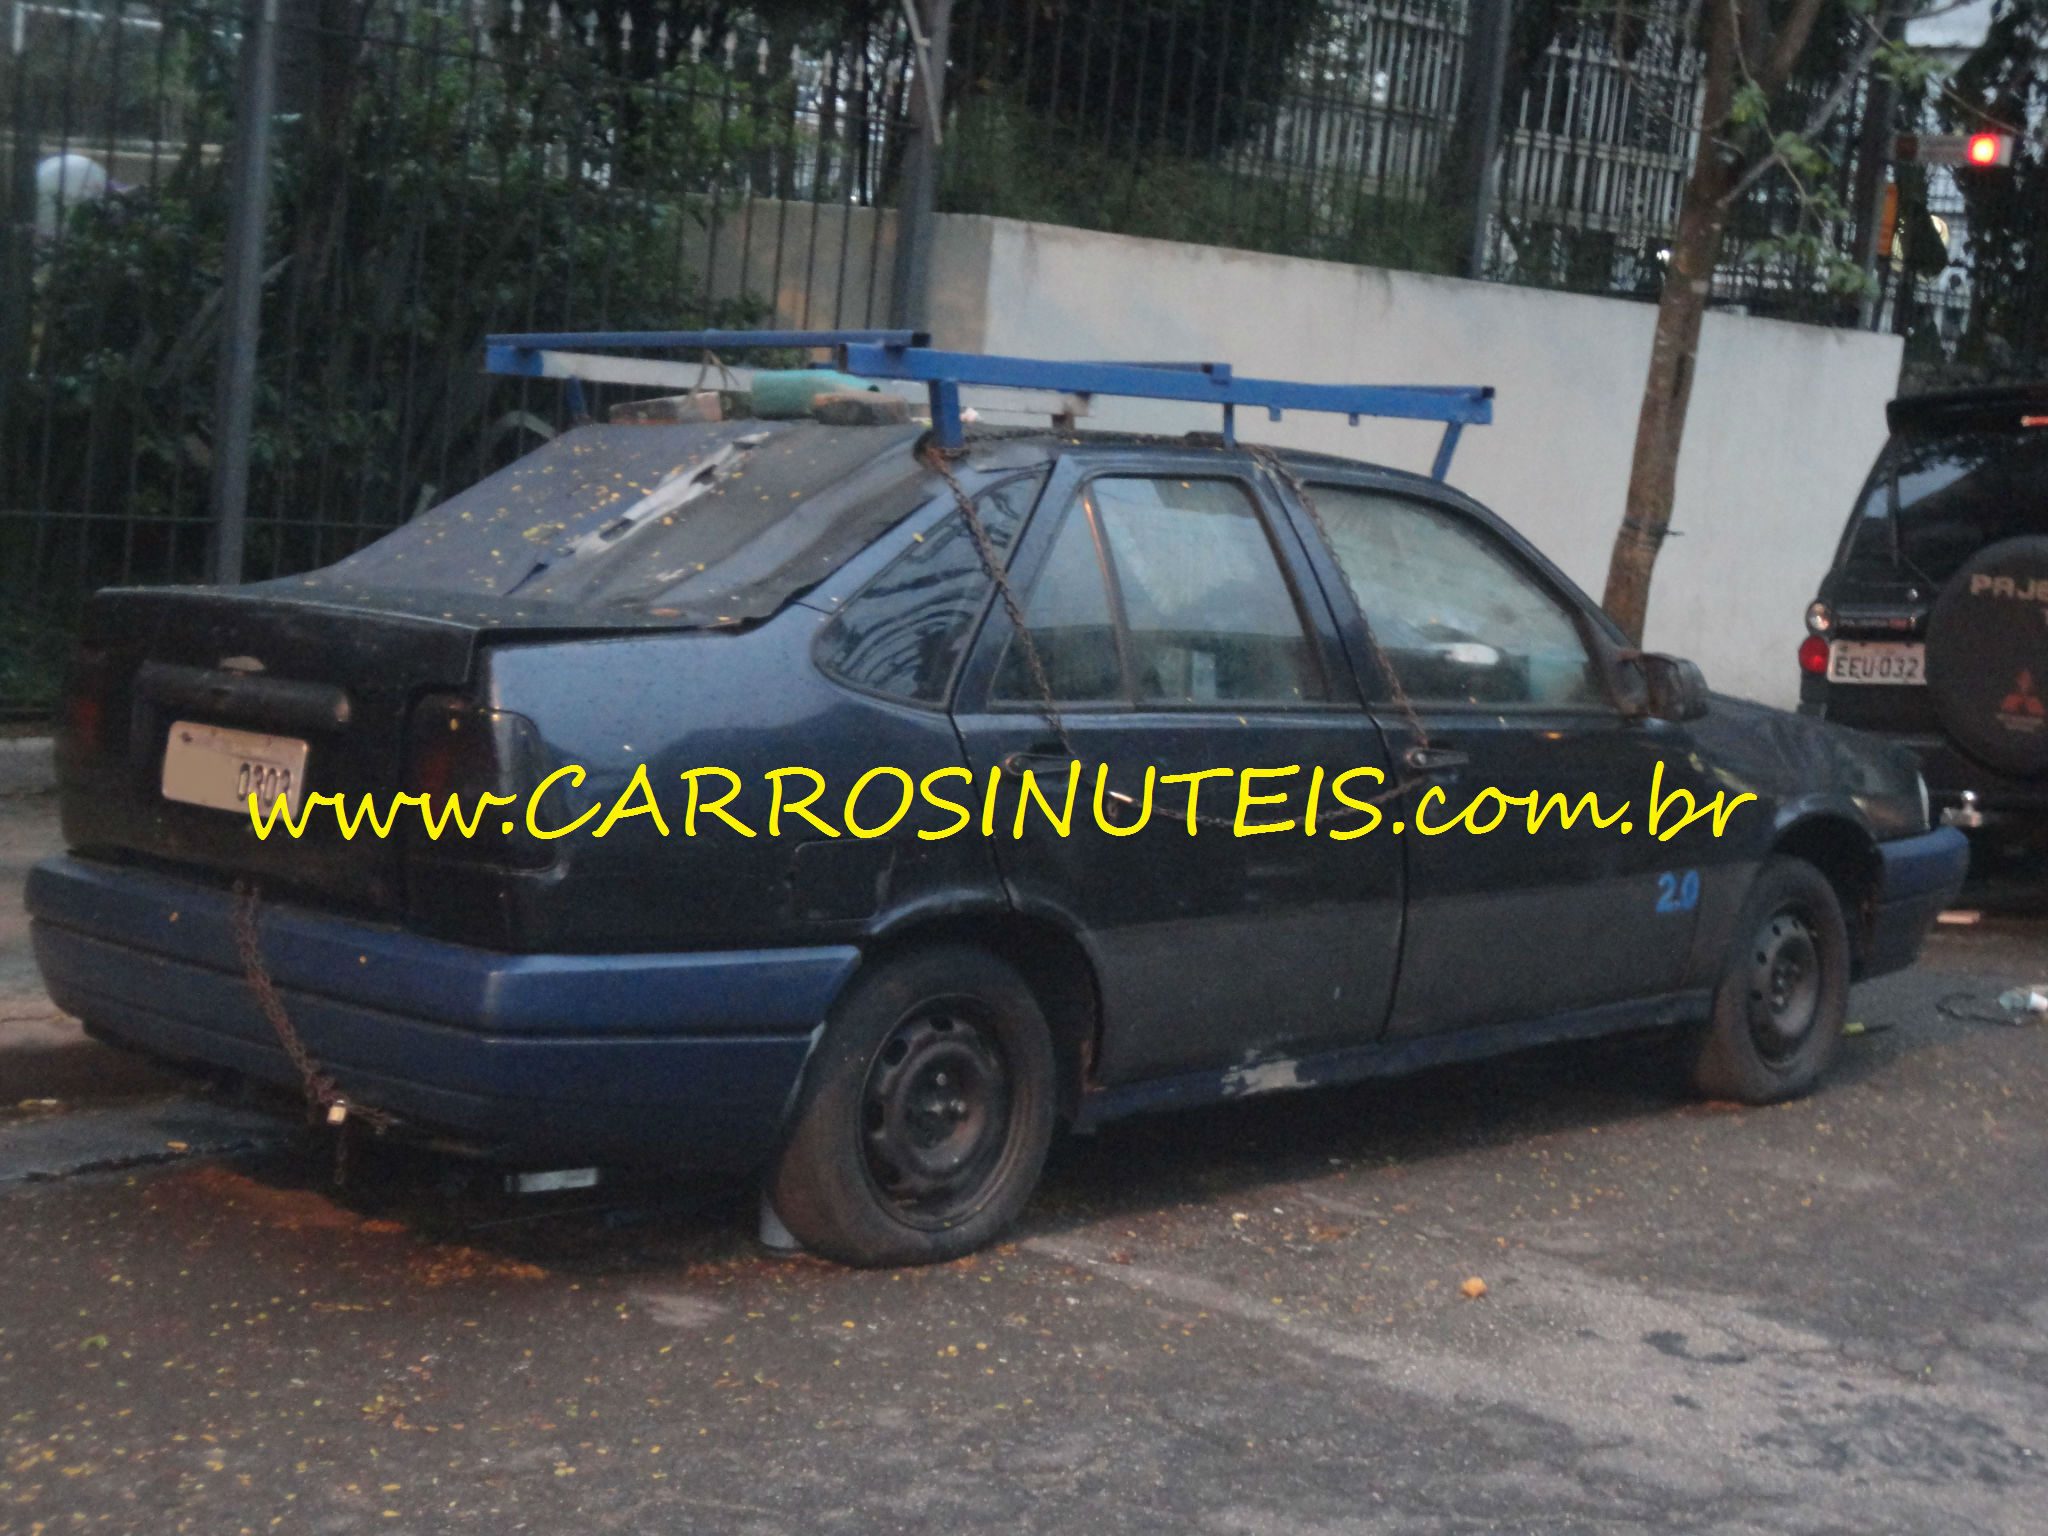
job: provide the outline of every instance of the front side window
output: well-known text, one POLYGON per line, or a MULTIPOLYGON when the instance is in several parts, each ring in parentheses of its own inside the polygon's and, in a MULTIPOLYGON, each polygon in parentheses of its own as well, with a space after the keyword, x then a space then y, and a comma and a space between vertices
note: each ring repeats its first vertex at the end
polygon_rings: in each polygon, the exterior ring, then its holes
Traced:
MULTIPOLYGON (((957 510, 930 529, 847 602, 821 635, 818 661, 828 672, 858 687, 915 702, 942 703, 990 584, 974 541, 957 510)), ((1026 475, 981 494, 975 504, 997 554, 1006 557, 1041 484, 1039 477, 1026 475)))
POLYGON ((1383 650, 1409 696, 1418 702, 1590 706, 1607 702, 1577 624, 1568 607, 1483 528, 1444 510, 1401 496, 1347 487, 1317 486, 1313 490, 1332 548, 1383 650))
MULTIPOLYGON (((1138 705, 1252 707, 1324 700, 1328 694, 1314 647, 1255 503, 1243 485, 1231 480, 1119 476, 1094 479, 1068 512, 1025 608, 1027 624, 1057 702, 1127 700, 1138 705)), ((1033 702, 1038 697, 1023 646, 1013 639, 999 667, 993 697, 1004 702, 1033 702)))

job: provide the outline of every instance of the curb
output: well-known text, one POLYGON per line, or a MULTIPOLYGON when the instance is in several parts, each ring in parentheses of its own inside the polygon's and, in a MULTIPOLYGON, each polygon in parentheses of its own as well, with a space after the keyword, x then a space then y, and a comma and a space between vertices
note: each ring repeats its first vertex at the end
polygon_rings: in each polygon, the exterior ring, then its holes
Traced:
POLYGON ((0 796, 46 793, 55 789, 55 771, 52 739, 47 737, 0 739, 0 796))

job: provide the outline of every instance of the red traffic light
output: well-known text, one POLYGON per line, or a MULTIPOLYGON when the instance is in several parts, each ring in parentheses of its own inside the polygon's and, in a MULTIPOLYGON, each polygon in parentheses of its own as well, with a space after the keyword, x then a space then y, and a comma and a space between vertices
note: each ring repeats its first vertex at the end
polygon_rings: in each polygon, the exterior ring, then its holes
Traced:
POLYGON ((1900 135, 1895 143, 1895 158, 1902 162, 1982 168, 2003 167, 2011 163, 2015 148, 2014 136, 2008 133, 1989 131, 1967 135, 1953 134, 1900 135))

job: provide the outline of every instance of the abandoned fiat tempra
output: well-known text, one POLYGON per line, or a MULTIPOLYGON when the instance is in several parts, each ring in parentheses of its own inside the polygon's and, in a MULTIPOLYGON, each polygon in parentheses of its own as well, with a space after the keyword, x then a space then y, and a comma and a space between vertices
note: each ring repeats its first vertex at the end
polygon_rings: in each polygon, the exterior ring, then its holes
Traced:
MULTIPOLYGON (((1702 1093, 1760 1103, 1807 1090, 1837 1050, 1849 982, 1907 964, 1965 868, 1960 834, 1929 828, 1926 788, 1901 748, 1708 692, 1689 663, 1633 652, 1585 596, 1498 519, 1442 482, 1459 429, 1488 419, 1488 391, 1316 386, 1235 377, 1227 367, 1048 363, 937 352, 907 333, 612 338, 634 349, 836 344, 838 372, 805 397, 787 376, 756 375, 751 399, 684 396, 627 424, 583 425, 331 568, 240 588, 106 591, 88 614, 59 744, 65 854, 38 865, 28 887, 37 954, 52 996, 102 1039, 204 1070, 301 1087, 325 1117, 426 1134, 531 1168, 618 1164, 758 1173, 780 1222, 816 1252, 864 1265, 943 1260, 990 1240, 1026 1203, 1056 1128, 1611 1032, 1660 1029, 1684 1040, 1702 1093), (1435 477, 1235 444, 1237 408, 1389 415, 1444 424, 1435 477), (962 386, 1039 390, 1065 415, 1112 394, 1221 406, 1223 432, 1169 439, 963 425, 962 386), (905 421, 905 398, 842 393, 855 380, 924 387, 931 424, 905 421)), ((510 337, 491 349, 500 371, 604 379, 603 337, 510 337)))

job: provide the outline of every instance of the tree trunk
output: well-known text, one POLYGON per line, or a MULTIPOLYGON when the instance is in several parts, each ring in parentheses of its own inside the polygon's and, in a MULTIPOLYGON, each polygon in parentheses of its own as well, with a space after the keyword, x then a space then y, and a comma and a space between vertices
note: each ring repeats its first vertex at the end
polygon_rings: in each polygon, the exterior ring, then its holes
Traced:
POLYGON ((1640 412, 1624 518, 1615 538, 1602 606, 1636 646, 1641 644, 1654 563, 1668 529, 1701 329, 1728 217, 1722 202, 1732 178, 1717 165, 1697 167, 1686 189, 1659 304, 1650 363, 1640 412))
POLYGON ((1712 30, 1706 62, 1702 128, 1693 168, 1684 190, 1659 303, 1651 355, 1640 413, 1624 516, 1613 546, 1602 606, 1635 646, 1641 645, 1654 564, 1669 527, 1678 465, 1703 320, 1729 217, 1728 201, 1740 168, 1717 140, 1733 89, 1735 42, 1730 0, 1709 0, 1712 30))

